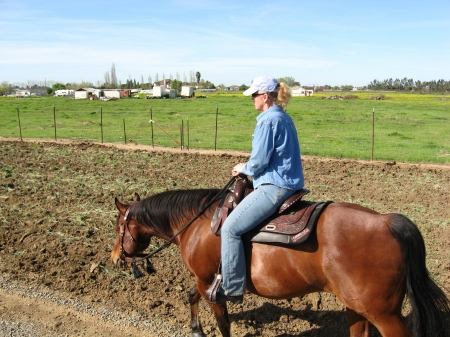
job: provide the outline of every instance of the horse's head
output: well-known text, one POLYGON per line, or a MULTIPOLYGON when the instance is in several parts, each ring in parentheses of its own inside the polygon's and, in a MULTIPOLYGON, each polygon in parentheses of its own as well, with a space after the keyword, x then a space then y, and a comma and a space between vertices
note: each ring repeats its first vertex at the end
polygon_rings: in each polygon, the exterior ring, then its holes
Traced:
MULTIPOLYGON (((140 252, 147 248, 150 242, 151 235, 149 235, 144 226, 140 226, 130 213, 130 209, 134 206, 123 204, 115 197, 115 204, 119 211, 119 213, 115 227, 116 235, 116 240, 111 255, 111 259, 117 267, 120 263, 125 264, 133 261, 133 257, 138 256, 140 252)), ((134 201, 140 201, 140 196, 136 193, 134 197, 134 201)))

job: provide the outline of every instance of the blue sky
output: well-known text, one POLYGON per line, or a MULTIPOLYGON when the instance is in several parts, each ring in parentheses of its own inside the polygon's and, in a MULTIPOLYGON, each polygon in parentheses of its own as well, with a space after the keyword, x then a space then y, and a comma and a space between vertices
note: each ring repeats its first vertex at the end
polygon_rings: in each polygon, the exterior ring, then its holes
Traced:
POLYGON ((383 1, 293 1, 238 1, 174 0, 137 2, 82 0, 72 1, 0 0, 0 80, 12 83, 49 80, 63 83, 89 81, 95 85, 104 81, 104 75, 114 63, 118 80, 125 84, 127 79, 146 80, 150 77, 189 79, 190 73, 199 71, 204 79, 218 85, 250 84, 253 77, 266 74, 276 77, 292 76, 303 85, 366 85, 373 80, 412 78, 418 80, 450 80, 450 1, 383 1))

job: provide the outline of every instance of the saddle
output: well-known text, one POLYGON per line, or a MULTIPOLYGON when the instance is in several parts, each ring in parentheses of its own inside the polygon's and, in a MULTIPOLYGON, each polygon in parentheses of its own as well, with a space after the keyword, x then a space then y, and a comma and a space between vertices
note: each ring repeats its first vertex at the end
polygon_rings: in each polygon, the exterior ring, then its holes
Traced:
MULTIPOLYGON (((322 212, 332 202, 310 202, 301 200, 303 196, 310 192, 306 189, 301 189, 286 200, 283 203, 273 215, 252 230, 244 234, 244 240, 248 240, 252 242, 277 244, 292 245, 297 245, 306 241, 313 231, 322 212)), ((220 202, 214 214, 211 224, 211 230, 215 235, 220 236, 220 229, 227 217, 243 198, 253 191, 252 183, 248 180, 246 176, 240 175, 236 180, 234 186, 230 188, 228 192, 220 202)), ((211 285, 207 290, 205 296, 210 303, 216 303, 217 292, 222 282, 222 277, 219 264, 219 270, 214 279, 211 285)))
MULTIPOLYGON (((306 241, 316 225, 319 217, 323 211, 331 202, 313 202, 300 200, 310 191, 306 189, 301 189, 282 203, 276 212, 262 223, 244 235, 244 237, 253 242, 268 243, 277 243, 289 245, 296 245, 306 241)), ((245 196, 253 191, 252 183, 244 176, 240 175, 234 184, 219 204, 214 214, 211 224, 211 230, 215 235, 220 236, 220 229, 227 217, 245 196)))

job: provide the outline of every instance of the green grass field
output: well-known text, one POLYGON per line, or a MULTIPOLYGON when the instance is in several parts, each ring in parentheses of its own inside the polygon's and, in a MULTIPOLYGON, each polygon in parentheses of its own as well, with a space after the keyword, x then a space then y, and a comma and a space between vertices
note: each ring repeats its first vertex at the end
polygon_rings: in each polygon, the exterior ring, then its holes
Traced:
MULTIPOLYGON (((23 138, 55 138, 55 119, 56 123, 56 138, 98 142, 110 142, 131 142, 151 145, 153 136, 153 144, 159 146, 180 147, 182 124, 184 132, 184 148, 250 150, 253 130, 258 112, 254 109, 251 99, 240 94, 213 94, 206 98, 188 99, 162 99, 158 100, 128 99, 107 102, 69 99, 58 97, 17 99, 0 97, 0 136, 20 138, 20 129, 23 138), (216 139, 216 110, 218 114, 216 139), (151 111, 154 123, 150 123, 151 111)), ((386 100, 375 100, 371 99, 381 93, 367 93, 351 93, 359 99, 343 100, 318 99, 322 96, 330 96, 336 93, 317 94, 311 97, 293 97, 288 107, 288 112, 293 118, 296 124, 303 154, 330 157, 372 159, 372 121, 374 108, 374 160, 392 160, 408 162, 450 163, 450 96, 440 95, 384 93, 386 100)))

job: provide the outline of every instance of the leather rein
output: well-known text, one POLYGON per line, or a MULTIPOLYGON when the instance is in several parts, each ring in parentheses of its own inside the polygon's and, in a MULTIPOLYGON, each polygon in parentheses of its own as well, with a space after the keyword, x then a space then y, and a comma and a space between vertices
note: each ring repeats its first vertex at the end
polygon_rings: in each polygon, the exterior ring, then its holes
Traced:
POLYGON ((135 242, 139 245, 146 245, 148 244, 141 243, 134 239, 130 231, 128 226, 129 222, 128 216, 132 205, 129 206, 125 213, 123 218, 119 224, 119 228, 121 239, 120 253, 121 252, 120 260, 123 264, 130 263, 132 264, 134 275, 137 278, 143 276, 142 272, 140 272, 136 264, 138 262, 143 260, 147 260, 147 264, 149 264, 148 259, 159 252, 168 247, 173 241, 177 237, 183 232, 196 220, 215 202, 220 199, 233 183, 237 177, 232 177, 230 180, 204 208, 191 220, 180 230, 168 240, 164 244, 148 254, 141 253, 137 254, 138 258, 126 256, 126 253, 123 247, 125 234, 127 228, 130 235, 130 240, 135 242))

